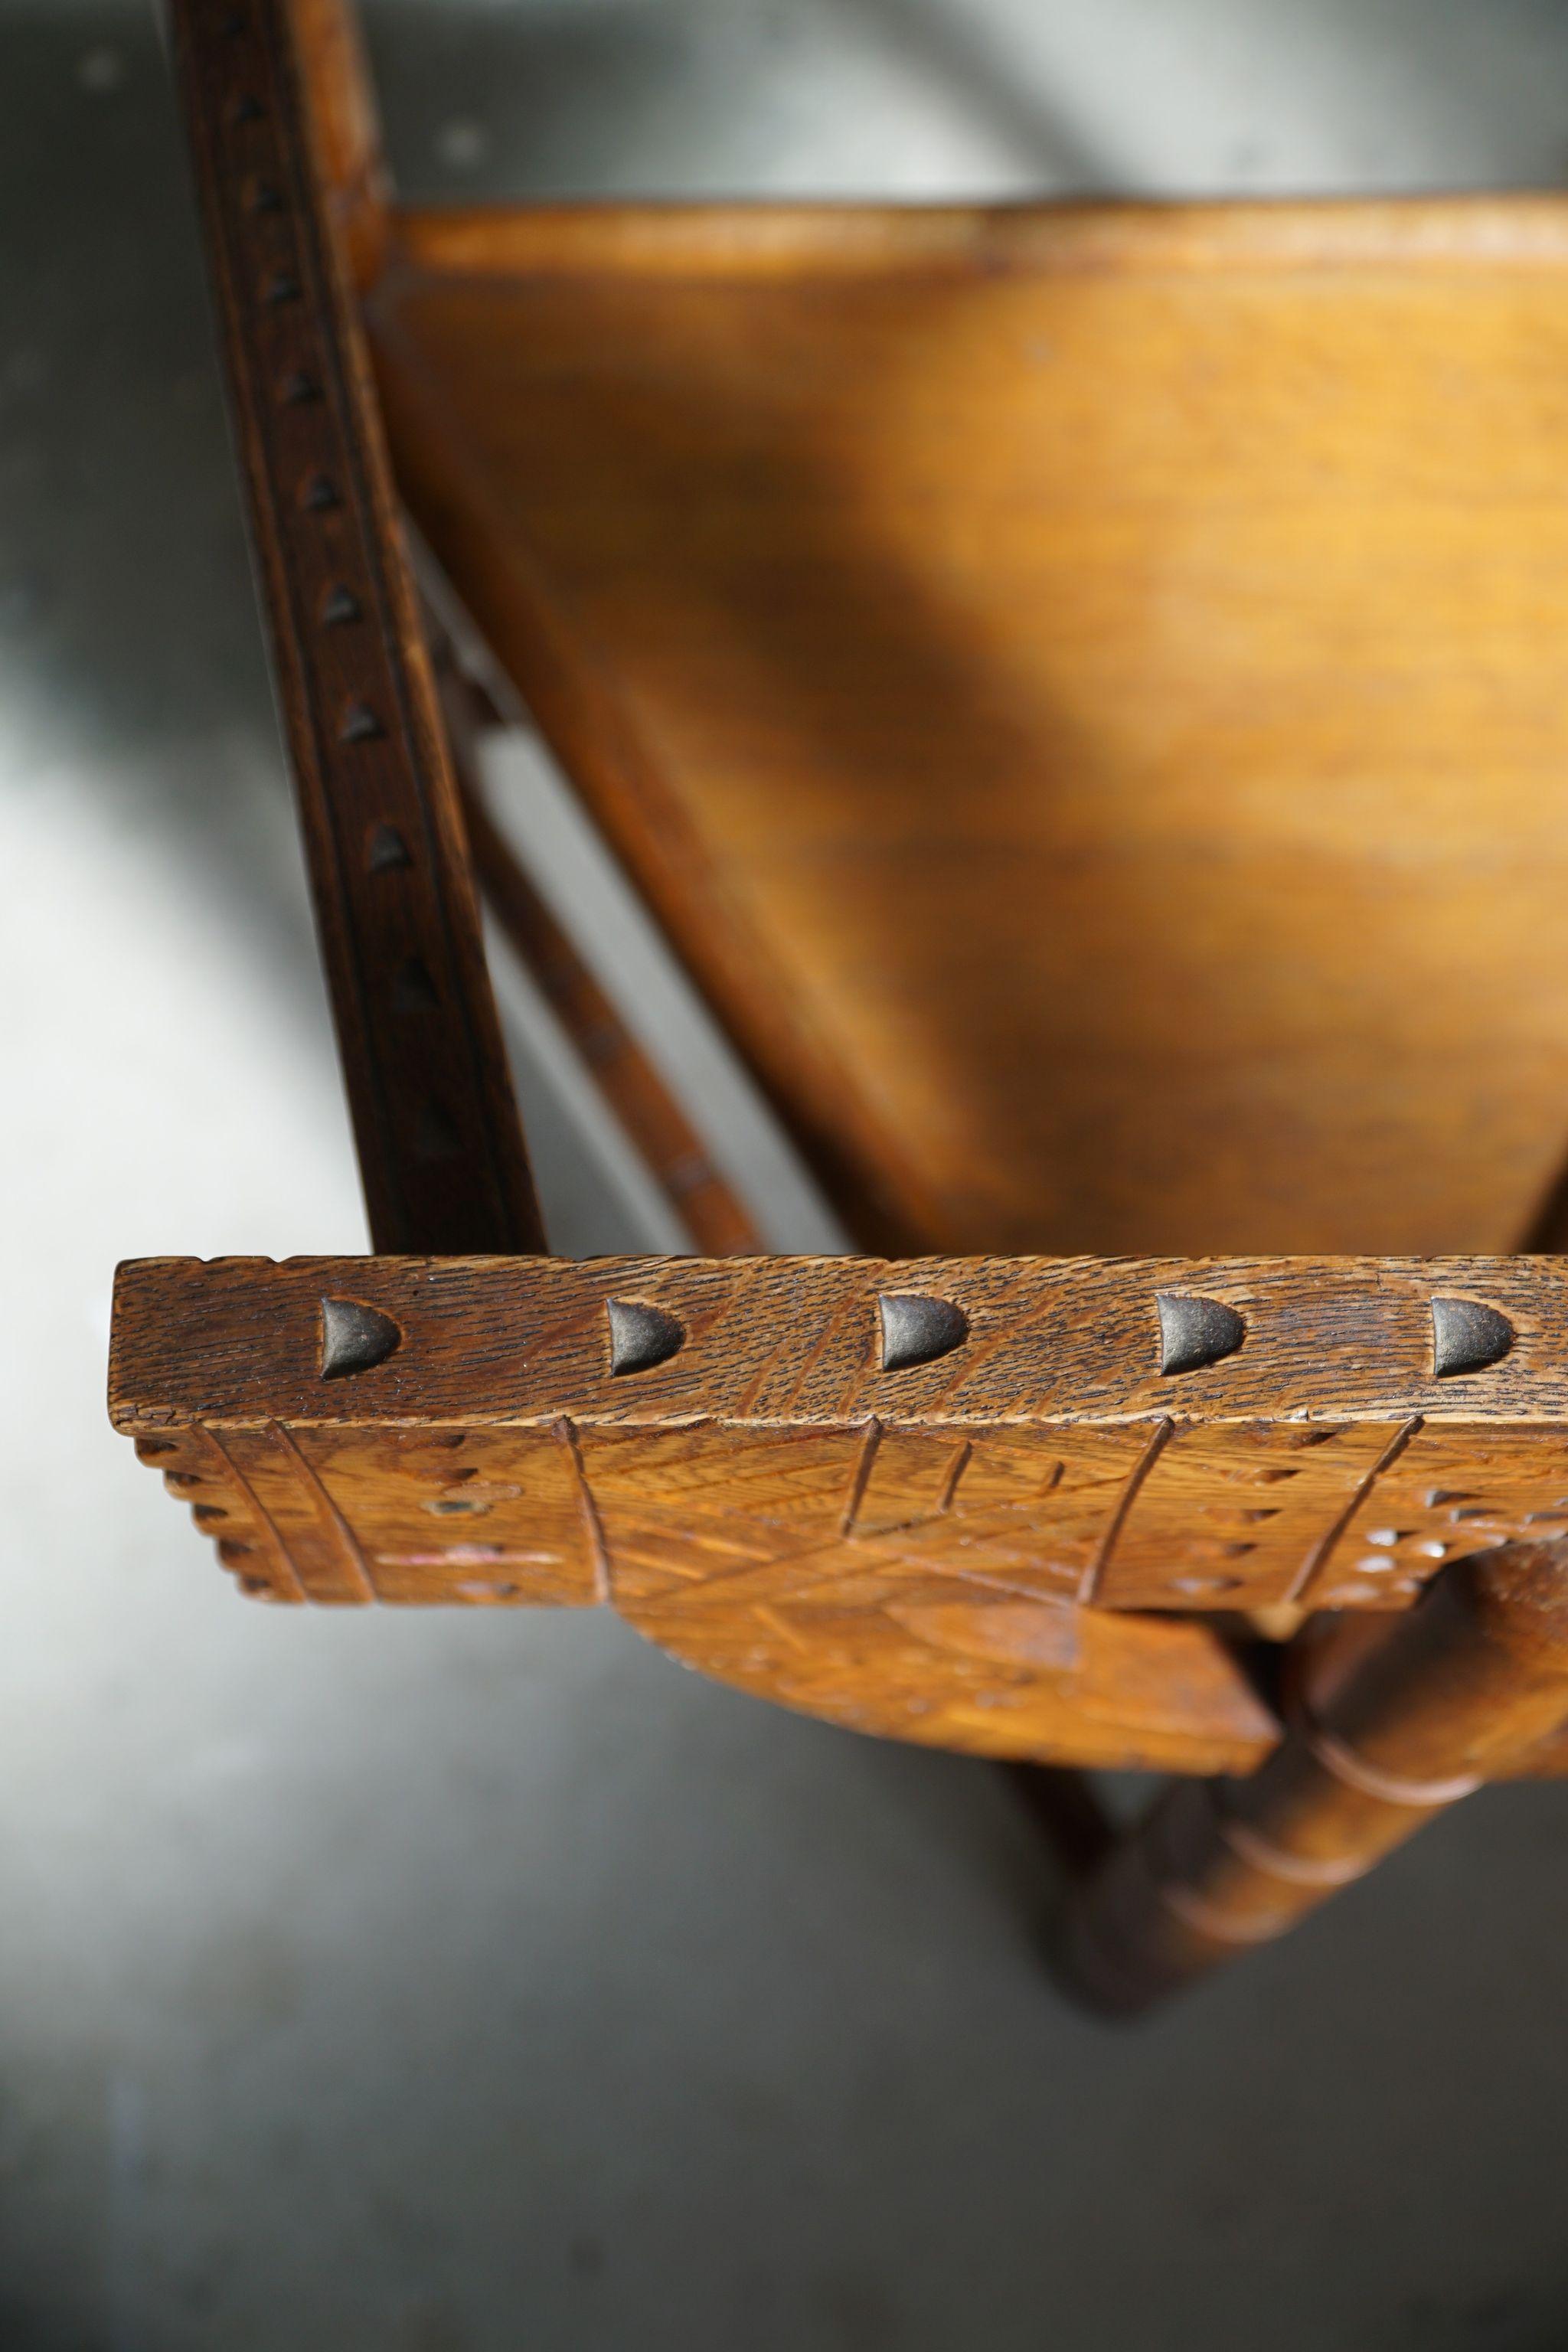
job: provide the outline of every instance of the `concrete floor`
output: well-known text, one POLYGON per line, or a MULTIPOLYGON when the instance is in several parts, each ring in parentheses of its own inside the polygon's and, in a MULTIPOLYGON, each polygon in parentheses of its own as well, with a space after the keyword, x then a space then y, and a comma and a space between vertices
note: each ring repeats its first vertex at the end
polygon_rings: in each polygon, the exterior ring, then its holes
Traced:
MULTIPOLYGON (((794 1721, 681 1675, 612 1622, 565 1616, 295 1616, 245 1609, 101 1414, 107 1287, 120 1255, 359 1249, 364 1242, 246 570, 187 200, 155 32, 141 6, 0 0, 0 849, 8 887, 3 938, 5 1528, 0 1653, 0 2352, 1116 2352, 1202 2344, 1207 2352, 1545 2352, 1568 2341, 1568 2239, 1563 2224, 1568 1789, 1503 1790, 1464 1808, 1279 1948, 1138 2032, 1107 2032, 1062 2005, 1034 1948, 1051 1879, 1005 1790, 988 1770, 794 1721)), ((755 189, 910 194, 1558 182, 1568 166, 1568 12, 1535 0, 690 0, 382 1, 371 12, 395 156, 410 190, 755 189)), ((562 1236, 575 1248, 634 1239, 636 1217, 530 1071, 562 1236)))

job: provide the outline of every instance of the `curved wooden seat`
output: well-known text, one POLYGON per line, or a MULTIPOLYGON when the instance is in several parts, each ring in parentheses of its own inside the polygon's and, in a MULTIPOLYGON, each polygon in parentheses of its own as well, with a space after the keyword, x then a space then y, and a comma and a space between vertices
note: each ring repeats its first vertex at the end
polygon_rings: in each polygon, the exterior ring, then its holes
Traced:
POLYGON ((930 1251, 1451 1251, 1515 1246, 1557 1169, 1568 1127, 1568 708, 1560 681, 1568 600, 1568 202, 1557 199, 1439 205, 887 211, 621 208, 403 215, 365 310, 398 477, 420 524, 690 963, 868 1238, 930 1251))

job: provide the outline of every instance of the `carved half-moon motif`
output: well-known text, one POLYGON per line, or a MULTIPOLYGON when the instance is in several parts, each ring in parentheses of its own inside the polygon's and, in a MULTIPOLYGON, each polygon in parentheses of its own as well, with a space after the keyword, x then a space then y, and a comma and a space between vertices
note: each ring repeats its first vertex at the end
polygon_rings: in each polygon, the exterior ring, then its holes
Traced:
POLYGON ((341 1378, 367 1371, 386 1360, 399 1347, 404 1334, 395 1321, 380 1310, 356 1300, 322 1297, 321 1303, 321 1374, 323 1379, 341 1378))
POLYGON ((613 1298, 605 1302, 610 1338, 610 1370, 612 1376, 626 1376, 647 1370, 671 1359, 686 1342, 686 1329, 677 1318, 661 1308, 643 1302, 613 1298))
POLYGON ((1439 1379, 1484 1370, 1499 1362, 1509 1352, 1515 1336, 1511 1323, 1499 1309, 1468 1298, 1435 1297, 1431 1301, 1434 1349, 1434 1373, 1439 1379))
POLYGON ((891 1372, 935 1360, 963 1345, 969 1336, 969 1320, 961 1307, 943 1298, 914 1294, 882 1294, 879 1298, 883 1370, 891 1372))
POLYGON ((1160 1292, 1156 1297, 1161 1336, 1161 1372, 1166 1376, 1192 1371, 1213 1364, 1236 1352, 1242 1345, 1247 1333, 1244 1318, 1236 1309, 1220 1301, 1198 1296, 1160 1292))

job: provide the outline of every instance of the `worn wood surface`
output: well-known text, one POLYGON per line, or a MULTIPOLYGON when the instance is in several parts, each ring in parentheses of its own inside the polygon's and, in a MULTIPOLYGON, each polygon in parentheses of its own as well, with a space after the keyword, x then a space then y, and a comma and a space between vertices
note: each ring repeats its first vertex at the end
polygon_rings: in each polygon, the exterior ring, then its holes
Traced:
POLYGON ((300 61, 282 0, 174 0, 173 22, 252 530, 373 1237, 378 1248, 531 1250, 543 1244, 483 955, 458 811, 376 415, 303 106, 300 61))
MULTIPOLYGON (((916 1434, 935 1424, 1104 1428, 1148 1438, 1167 1420, 1216 1443, 1234 1429, 1268 1424, 1327 1454, 1345 1430, 1416 1428, 1387 1475, 1412 1473, 1428 1446, 1444 1474, 1458 1478, 1466 1448, 1504 1447, 1512 1431, 1551 1451, 1568 1422, 1568 1262, 1557 1259, 1047 1259, 697 1258, 648 1256, 571 1261, 526 1258, 151 1259, 128 1265, 120 1275, 113 1378, 117 1419, 147 1410, 242 1423, 276 1414, 327 1425, 378 1419, 545 1425, 561 1413, 619 1428, 675 1427, 713 1418, 741 1423, 831 1427, 876 1419, 916 1434), (320 1378, 321 1296, 358 1298, 391 1318, 402 1339, 383 1362, 357 1379, 320 1378), (1243 1335, 1232 1352, 1188 1371, 1164 1372, 1162 1301, 1227 1305, 1243 1335), (1507 1340, 1495 1360, 1447 1378, 1434 1373, 1434 1307, 1454 1298, 1491 1308, 1507 1340), (928 1298, 954 1312, 930 1360, 887 1371, 880 1300, 928 1298), (609 1300, 640 1303, 672 1325, 668 1356, 631 1379, 612 1375, 609 1300)), ((1257 1483, 1279 1486, 1282 1465, 1266 1455, 1257 1483)), ((1372 1465, 1358 1449, 1354 1482, 1372 1465)))
POLYGON ((1378 205, 1046 206, 970 211, 630 207, 406 215, 366 316, 401 480, 424 530, 677 940, 872 1247, 1442 1251, 1513 1246, 1556 1174, 1568 1134, 1568 839, 1556 783, 1568 752, 1560 650, 1568 629, 1568 200, 1491 198, 1378 205))
POLYGON ((1243 1612, 1295 1599, 1312 1608, 1400 1610, 1441 1565, 1496 1542, 1568 1531, 1568 1268, 1556 1261, 541 1260, 150 1260, 122 1267, 117 1286, 110 1412, 189 1503, 247 1590, 286 1601, 611 1604, 669 1652, 741 1685, 848 1723, 987 1752, 1237 1770, 1268 1748, 1268 1715, 1217 1636, 1243 1612), (1434 1299, 1488 1306, 1507 1328, 1507 1350, 1469 1373, 1435 1374, 1434 1299), (1228 1305, 1244 1335, 1228 1355, 1173 1374, 1161 1299, 1228 1305), (887 1298, 941 1300, 944 1353, 888 1370, 887 1298))
POLYGON ((1158 1803, 1143 1827, 1100 1867, 1079 1900, 1071 1947, 1079 1984, 1110 2009, 1136 2009, 1196 1975, 1284 1931, 1453 1803, 1539 1755, 1568 1712, 1568 1544, 1522 1544, 1479 1555, 1446 1570, 1417 1607, 1381 1639, 1323 1647, 1300 1677, 1288 1734, 1265 1766, 1243 1784, 1177 1787, 1158 1803))

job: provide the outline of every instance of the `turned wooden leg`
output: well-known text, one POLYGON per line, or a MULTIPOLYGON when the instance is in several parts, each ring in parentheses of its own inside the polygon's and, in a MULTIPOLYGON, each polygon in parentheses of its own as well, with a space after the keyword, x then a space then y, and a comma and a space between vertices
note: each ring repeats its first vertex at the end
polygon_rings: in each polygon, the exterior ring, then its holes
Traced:
POLYGON ((1190 1979, 1280 1933, 1451 1804, 1472 1791, 1568 1717, 1568 1544, 1509 1546, 1455 1565, 1384 1634, 1304 1647, 1291 1727, 1277 1753, 1248 1780, 1177 1782, 1080 1889, 1069 1925, 1066 1962, 1076 1986, 1099 2008, 1126 2013, 1142 2008, 1190 1979))

